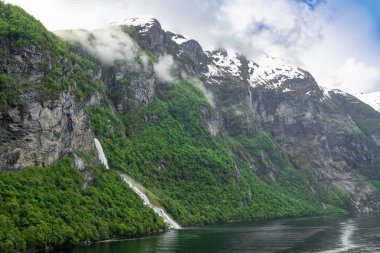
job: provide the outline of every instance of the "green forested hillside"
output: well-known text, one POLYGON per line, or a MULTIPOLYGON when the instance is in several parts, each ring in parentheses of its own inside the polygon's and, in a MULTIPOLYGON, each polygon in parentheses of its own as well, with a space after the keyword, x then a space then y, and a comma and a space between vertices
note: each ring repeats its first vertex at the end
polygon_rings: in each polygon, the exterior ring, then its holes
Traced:
MULTIPOLYGON (((19 7, 10 4, 6 4, 2 1, 0 1, 0 36, 8 45, 9 46, 14 49, 25 46, 34 46, 42 50, 51 50, 55 57, 63 53, 67 52, 67 49, 62 41, 61 41, 52 33, 46 30, 46 28, 37 20, 19 7)), ((5 56, 0 51, 0 59, 5 56)))
POLYGON ((86 186, 83 175, 73 166, 73 159, 66 158, 48 167, 30 167, 16 173, 6 172, 0 172, 0 252, 12 252, 32 248, 42 249, 49 246, 76 244, 88 240, 98 240, 116 237, 128 237, 149 234, 167 227, 154 211, 143 205, 142 200, 123 182, 118 174, 113 171, 107 171, 93 167, 94 182, 86 186))
MULTIPOLYGON (((145 206, 140 198, 122 181, 118 173, 98 168, 92 164, 94 155, 80 152, 87 159, 89 173, 93 174, 93 181, 85 183, 85 176, 74 166, 72 157, 63 158, 49 166, 40 166, 29 167, 17 172, 0 171, 0 252, 15 252, 27 249, 42 249, 53 246, 72 245, 89 240, 93 241, 115 237, 127 237, 150 234, 166 228, 164 222, 152 210, 145 206)), ((104 88, 101 82, 91 82, 93 72, 101 68, 94 62, 69 51, 67 45, 43 27, 43 25, 20 8, 0 1, 0 63, 3 67, 0 73, 0 152, 6 151, 4 142, 22 134, 25 130, 17 130, 11 127, 4 117, 8 109, 34 102, 47 102, 56 100, 63 92, 73 92, 80 103, 96 90, 104 88), (29 69, 22 69, 24 65, 13 61, 15 55, 21 54, 24 50, 31 54, 37 55, 38 62, 29 69), (30 81, 30 71, 37 73, 38 80, 30 81), (29 91, 32 95, 30 99, 21 99, 21 96, 29 91)), ((59 140, 61 133, 54 130, 54 137, 59 140)))
POLYGON ((222 135, 213 137, 208 130, 203 116, 206 112, 209 116, 216 113, 208 103, 202 92, 189 81, 183 81, 169 86, 162 92, 162 96, 149 105, 142 105, 127 115, 116 115, 106 107, 99 106, 88 109, 92 125, 92 129, 102 142, 111 167, 129 174, 160 198, 161 204, 182 224, 189 224, 258 219, 273 217, 283 217, 322 214, 332 212, 334 208, 324 210, 319 202, 302 182, 302 178, 293 169, 279 147, 265 131, 258 131, 256 137, 250 139, 243 136, 236 140, 222 135), (281 169, 277 181, 264 181, 257 177, 244 161, 237 159, 237 164, 229 149, 236 149, 236 154, 242 149, 248 150, 261 167, 267 163, 273 163, 281 169), (263 158, 260 150, 265 150, 271 157, 263 158))

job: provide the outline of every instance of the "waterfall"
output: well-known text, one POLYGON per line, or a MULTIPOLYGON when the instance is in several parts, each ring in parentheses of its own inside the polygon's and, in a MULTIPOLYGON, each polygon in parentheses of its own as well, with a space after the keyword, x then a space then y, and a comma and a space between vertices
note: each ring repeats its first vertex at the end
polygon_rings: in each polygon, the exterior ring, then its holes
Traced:
POLYGON ((252 97, 252 92, 249 86, 248 89, 249 95, 249 99, 248 103, 249 101, 248 105, 251 112, 252 113, 253 112, 252 97))
MULTIPOLYGON (((171 218, 170 217, 163 209, 156 206, 152 204, 148 198, 139 188, 138 184, 133 181, 133 179, 128 176, 124 174, 121 174, 121 175, 123 179, 135 193, 137 193, 139 197, 143 200, 144 205, 146 205, 152 209, 168 224, 169 228, 174 229, 181 229, 180 225, 171 218)), ((102 147, 101 144, 98 139, 94 139, 95 146, 97 150, 99 159, 104 166, 108 169, 109 169, 108 163, 102 147)))
POLYGON ((120 175, 122 176, 124 180, 134 192, 136 192, 143 201, 145 206, 146 205, 152 209, 168 224, 171 229, 179 229, 181 228, 179 224, 172 219, 163 209, 156 206, 152 204, 146 195, 141 191, 136 183, 128 176, 124 174, 120 175))
POLYGON ((102 164, 105 165, 106 169, 109 169, 108 163, 102 147, 101 144, 97 138, 94 138, 95 147, 96 147, 98 155, 98 157, 102 164))

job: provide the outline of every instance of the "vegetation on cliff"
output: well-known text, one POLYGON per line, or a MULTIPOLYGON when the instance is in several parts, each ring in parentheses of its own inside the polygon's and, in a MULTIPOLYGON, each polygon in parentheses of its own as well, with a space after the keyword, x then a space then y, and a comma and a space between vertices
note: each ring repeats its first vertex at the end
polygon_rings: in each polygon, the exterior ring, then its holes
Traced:
POLYGON ((50 246, 77 244, 84 241, 106 239, 114 237, 129 237, 149 234, 167 227, 154 211, 143 205, 142 201, 122 180, 116 172, 93 167, 94 180, 90 185, 86 184, 83 175, 73 165, 73 158, 65 158, 48 167, 30 167, 16 173, 0 172, 0 252, 14 252, 27 249, 43 249, 50 246))
POLYGON ((88 109, 94 133, 100 138, 112 169, 124 171, 133 177, 160 198, 161 204, 182 224, 194 224, 216 222, 261 219, 265 218, 323 214, 331 212, 339 212, 339 209, 330 208, 325 210, 319 200, 315 199, 300 177, 291 166, 285 155, 269 134, 263 131, 258 131, 255 137, 250 139, 243 136, 234 141, 225 135, 213 136, 208 129, 205 116, 211 117, 215 112, 201 91, 193 85, 190 80, 168 85, 166 90, 160 90, 161 96, 149 105, 142 105, 126 115, 115 114, 105 106, 98 106, 88 109), (266 182, 259 178, 243 160, 239 159, 237 165, 229 149, 233 147, 237 149, 247 149, 260 167, 270 163, 281 171, 275 183, 270 180, 266 182), (263 151, 271 155, 266 158, 261 155, 263 151))

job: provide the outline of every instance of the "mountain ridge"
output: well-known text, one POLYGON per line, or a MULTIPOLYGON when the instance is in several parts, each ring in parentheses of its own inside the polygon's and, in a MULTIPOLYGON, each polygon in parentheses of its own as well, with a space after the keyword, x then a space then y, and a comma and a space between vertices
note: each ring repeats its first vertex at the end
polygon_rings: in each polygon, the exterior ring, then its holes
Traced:
MULTIPOLYGON (((314 113, 321 120, 329 114, 331 109, 326 103, 334 102, 329 94, 345 94, 338 91, 321 90, 312 76, 306 71, 285 64, 280 60, 273 58, 267 57, 267 63, 260 65, 231 50, 219 49, 212 51, 204 51, 197 41, 186 39, 181 35, 171 33, 163 30, 156 19, 143 20, 133 19, 133 23, 123 22, 120 27, 128 27, 128 34, 144 49, 158 56, 168 54, 179 64, 175 68, 182 68, 186 73, 186 77, 198 73, 203 84, 202 90, 209 102, 215 106, 217 112, 229 134, 233 136, 239 133, 245 133, 248 137, 254 134, 257 123, 264 124, 264 129, 269 130, 276 140, 288 147, 288 138, 283 138, 284 134, 283 127, 289 129, 289 125, 294 125, 295 129, 299 129, 299 123, 311 126, 315 125, 333 134, 337 127, 342 128, 343 126, 333 118, 329 119, 330 123, 336 125, 330 130, 330 126, 324 125, 313 119, 314 113), (244 112, 246 119, 239 119, 241 126, 231 125, 230 116, 223 111, 229 106, 217 102, 218 98, 225 100, 224 94, 220 94, 220 86, 231 87, 231 79, 238 78, 237 90, 227 94, 232 96, 237 91, 241 93, 236 96, 242 96, 241 92, 245 93, 244 103, 248 100, 245 108, 238 109, 237 113, 244 112), (297 107, 290 110, 298 110, 295 116, 287 107, 292 107, 287 101, 287 96, 293 97, 297 100, 302 96, 309 109, 297 107), (263 108, 252 100, 260 101, 264 93, 268 93, 269 99, 275 99, 273 104, 262 101, 271 111, 270 113, 259 111, 263 108), (276 102, 280 107, 274 108, 276 102), (259 93, 255 96, 255 88, 259 93), (320 107, 315 112, 315 106, 320 107), (322 110, 322 115, 317 111, 322 110), (176 41, 180 37, 180 42, 176 41), (286 103, 281 105, 281 101, 286 103), (281 128, 276 127, 280 124, 281 128), (227 83, 223 84, 227 79, 227 83)), ((325 157, 321 157, 319 161, 315 161, 317 166, 337 168, 343 174, 342 168, 347 167, 346 161, 342 163, 346 165, 342 166, 340 161, 335 161, 330 157, 330 162, 324 162, 325 157)), ((343 183, 342 188, 354 190, 361 187, 359 181, 354 180, 349 187, 343 183)), ((375 163, 377 158, 367 158, 370 160, 362 160, 370 166, 375 163)), ((351 122, 353 129, 357 124, 348 118, 341 122, 351 122)), ((341 176, 337 173, 328 177, 336 178, 339 182, 341 176)), ((371 189, 365 186, 361 188, 370 195, 371 189)), ((377 139, 377 133, 369 133, 371 139, 377 139)), ((324 152, 331 153, 331 148, 327 145, 324 152)), ((359 207, 360 211, 367 212, 367 207, 359 207)), ((359 202, 367 201, 365 196, 361 196, 359 202)), ((217 124, 213 124, 215 129, 211 132, 218 132, 217 124)), ((367 144, 378 150, 377 144, 367 144)), ((357 163, 352 163, 352 169, 356 170, 357 163)), ((177 74, 174 78, 182 79, 181 74, 177 74)), ((241 98, 236 100, 237 104, 242 103, 241 98)), ((289 151, 288 155, 294 156, 293 151, 289 151)), ((320 138, 324 139, 326 136, 322 134, 320 138)), ((313 156, 308 159, 314 161, 313 156)), ((296 166, 305 166, 301 163, 296 166)), ((355 194, 351 192, 353 199, 355 194)), ((348 130, 341 129, 346 133, 348 130)), ((299 143, 303 140, 298 138, 299 143)), ((362 143, 357 145, 368 145, 362 143)), ((342 114, 343 118, 348 117, 342 114)), ((317 150, 321 150, 314 145, 317 150)))

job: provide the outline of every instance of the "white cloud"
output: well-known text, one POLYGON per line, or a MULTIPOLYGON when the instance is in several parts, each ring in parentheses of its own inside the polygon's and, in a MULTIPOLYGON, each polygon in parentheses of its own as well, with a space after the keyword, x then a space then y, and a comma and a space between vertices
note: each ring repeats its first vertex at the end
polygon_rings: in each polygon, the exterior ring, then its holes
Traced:
POLYGON ((335 82, 333 85, 340 89, 348 92, 354 94, 362 92, 364 90, 369 91, 373 91, 377 89, 380 82, 380 73, 379 69, 369 66, 352 58, 348 58, 344 63, 337 71, 335 82))
POLYGON ((149 62, 149 59, 147 55, 143 54, 141 57, 141 61, 142 61, 145 72, 148 68, 149 62))
POLYGON ((105 64, 112 64, 116 60, 125 60, 129 61, 133 60, 138 50, 133 41, 129 36, 129 35, 122 31, 120 27, 112 27, 112 28, 93 30, 95 31, 76 30, 60 31, 56 32, 57 35, 67 40, 79 42, 88 52, 97 57, 105 64))
POLYGON ((233 38, 229 41, 224 39, 224 43, 228 46, 241 48, 249 54, 254 55, 263 51, 281 58, 289 58, 292 60, 297 60, 298 52, 318 42, 321 36, 321 21, 310 7, 304 3, 292 1, 274 0, 269 1, 265 0, 247 1, 249 0, 232 0, 224 2, 220 8, 218 14, 218 21, 223 25, 219 27, 217 33, 221 33, 220 37, 233 38))
POLYGON ((160 56, 157 63, 153 65, 155 73, 159 80, 163 81, 164 82, 171 82, 175 81, 175 79, 172 75, 171 72, 174 66, 174 61, 172 56, 170 55, 163 55, 165 56, 160 56))
POLYGON ((206 88, 200 80, 196 78, 192 78, 191 81, 192 85, 193 85, 199 89, 203 94, 209 103, 212 107, 215 107, 215 101, 213 93, 206 88))
POLYGON ((377 73, 380 73, 380 63, 378 53, 380 50, 380 45, 375 36, 375 29, 371 21, 363 10, 354 6, 343 10, 340 6, 333 5, 337 2, 330 1, 326 7, 330 10, 334 12, 335 18, 327 20, 322 30, 323 35, 322 39, 307 50, 300 52, 299 57, 304 68, 309 70, 313 74, 320 85, 332 88, 338 88, 350 93, 367 92, 376 90, 380 90, 380 80, 377 73))

